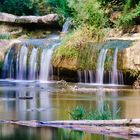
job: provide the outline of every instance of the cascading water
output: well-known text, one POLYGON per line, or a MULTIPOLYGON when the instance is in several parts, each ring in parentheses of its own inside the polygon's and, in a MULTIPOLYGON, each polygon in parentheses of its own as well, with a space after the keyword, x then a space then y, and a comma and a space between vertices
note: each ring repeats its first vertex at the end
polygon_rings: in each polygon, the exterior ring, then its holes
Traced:
POLYGON ((65 33, 67 32, 70 26, 70 22, 71 22, 70 18, 67 18, 67 19, 62 28, 62 32, 65 33))
POLYGON ((51 64, 51 59, 53 51, 55 48, 55 47, 59 46, 60 43, 59 38, 53 38, 50 42, 50 37, 48 41, 49 45, 47 46, 43 46, 43 48, 41 48, 42 44, 46 44, 44 42, 47 40, 39 40, 38 39, 37 45, 33 40, 29 40, 29 42, 22 42, 22 44, 18 44, 22 46, 18 48, 16 48, 16 51, 11 47, 6 55, 3 67, 3 78, 14 78, 20 80, 37 80, 48 81, 49 79, 49 74, 53 74, 53 70, 51 64), (39 43, 38 43, 39 41, 41 42, 39 43), (41 44, 41 46, 38 45, 41 44), (16 76, 13 75, 16 74, 16 76), (38 50, 40 49, 41 51, 38 50), (34 46, 36 47, 33 47, 34 46))
POLYGON ((106 56, 108 49, 102 49, 100 52, 97 64, 99 65, 97 65, 96 76, 96 83, 101 84, 103 84, 104 70, 104 65, 106 57, 106 56))
POLYGON ((90 70, 86 70, 82 71, 79 71, 77 72, 79 81, 80 83, 84 82, 82 83, 94 83, 95 81, 95 79, 94 72, 90 70))
POLYGON ((49 73, 53 73, 51 66, 51 60, 54 48, 60 45, 58 44, 60 43, 57 43, 53 44, 51 48, 47 49, 44 49, 41 56, 40 69, 40 73, 39 80, 46 81, 50 80, 49 79, 49 73), (44 62, 45 59, 47 63, 44 62))
POLYGON ((11 49, 9 49, 5 57, 2 71, 3 75, 3 78, 10 78, 10 79, 14 77, 13 75, 14 75, 13 63, 14 55, 13 50, 11 49))
POLYGON ((49 50, 45 49, 44 49, 41 56, 41 60, 40 73, 39 79, 44 81, 48 81, 49 74, 50 70, 50 65, 52 53, 53 53, 53 49, 47 49, 49 50), (45 59, 47 63, 44 62, 45 59))
POLYGON ((30 56, 29 69, 29 78, 27 79, 34 80, 36 79, 37 67, 37 61, 38 49, 37 48, 33 48, 30 56))
POLYGON ((16 70, 17 75, 16 79, 25 80, 27 79, 27 61, 28 49, 26 45, 23 45, 18 53, 19 53, 17 56, 17 65, 16 63, 17 69, 16 67, 17 72, 16 70))
POLYGON ((112 73, 112 79, 111 83, 114 84, 118 84, 118 75, 117 64, 117 60, 118 56, 117 58, 118 51, 118 47, 117 49, 116 47, 114 55, 114 60, 112 70, 113 70, 112 73))

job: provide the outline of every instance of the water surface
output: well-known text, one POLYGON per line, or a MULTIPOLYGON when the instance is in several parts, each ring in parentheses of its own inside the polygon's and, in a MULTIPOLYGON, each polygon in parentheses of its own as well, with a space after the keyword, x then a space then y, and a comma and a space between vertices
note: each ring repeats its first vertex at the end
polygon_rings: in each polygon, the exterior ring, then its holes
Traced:
MULTIPOLYGON (((67 90, 61 85, 57 84, 54 82, 27 81, 14 81, 8 80, 4 81, 0 80, 0 120, 38 120, 42 121, 59 120, 66 120, 71 119, 69 113, 72 109, 78 105, 82 105, 88 110, 89 108, 93 109, 101 107, 104 102, 107 102, 110 106, 114 117, 117 110, 120 109, 119 116, 121 118, 140 118, 140 112, 139 108, 140 104, 139 99, 140 101, 140 90, 135 90, 129 87, 120 86, 118 91, 116 87, 111 87, 112 90, 97 90, 75 91, 67 90), (33 99, 24 100, 19 98, 27 96, 33 99)), ((77 140, 106 139, 115 139, 115 138, 98 135, 91 134, 83 132, 83 133, 79 132, 61 129, 51 128, 30 128, 18 126, 8 125, 0 125, 0 140, 13 140, 26 138, 28 140, 49 140, 62 139, 60 140, 67 139, 77 140)), ((80 87, 95 88, 95 85, 86 86, 84 85, 77 85, 80 87)), ((70 84, 71 86, 75 86, 75 84, 70 84)), ((108 86, 107 89, 111 89, 108 86)))

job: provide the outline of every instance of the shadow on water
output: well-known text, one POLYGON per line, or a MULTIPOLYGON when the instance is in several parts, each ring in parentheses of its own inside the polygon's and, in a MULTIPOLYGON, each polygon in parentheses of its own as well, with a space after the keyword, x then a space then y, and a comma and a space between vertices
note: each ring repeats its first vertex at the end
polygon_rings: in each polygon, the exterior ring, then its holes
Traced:
POLYGON ((121 140, 119 137, 119 139, 111 137, 109 137, 101 135, 92 134, 84 132, 78 131, 68 130, 53 128, 31 128, 18 126, 8 125, 0 125, 0 140, 33 140, 94 140, 92 139, 101 140, 121 140))

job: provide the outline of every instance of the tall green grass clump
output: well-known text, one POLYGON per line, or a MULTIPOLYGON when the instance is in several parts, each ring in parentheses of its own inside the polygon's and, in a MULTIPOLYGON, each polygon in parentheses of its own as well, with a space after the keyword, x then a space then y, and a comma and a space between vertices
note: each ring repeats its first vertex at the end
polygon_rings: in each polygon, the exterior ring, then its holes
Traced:
POLYGON ((8 40, 12 38, 10 34, 6 33, 4 34, 0 34, 0 40, 8 40))
POLYGON ((76 120, 110 120, 117 119, 118 117, 119 109, 115 112, 115 116, 113 116, 112 112, 109 106, 109 104, 105 103, 103 106, 103 108, 97 109, 91 109, 87 111, 83 106, 77 106, 74 108, 73 109, 69 114, 70 114, 71 119, 76 120))

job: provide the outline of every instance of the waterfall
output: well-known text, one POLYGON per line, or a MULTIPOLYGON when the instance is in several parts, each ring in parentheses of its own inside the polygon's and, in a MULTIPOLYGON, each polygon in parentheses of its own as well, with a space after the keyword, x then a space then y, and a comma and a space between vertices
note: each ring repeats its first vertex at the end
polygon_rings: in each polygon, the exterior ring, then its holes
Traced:
POLYGON ((14 70, 13 63, 14 57, 14 53, 12 49, 9 49, 5 57, 2 71, 3 74, 2 75, 3 78, 11 78, 9 79, 14 78, 14 70))
POLYGON ((77 71, 78 79, 78 80, 81 84, 82 82, 85 83, 94 83, 95 79, 94 72, 90 70, 85 70, 83 71, 77 71))
POLYGON ((70 26, 70 22, 71 22, 70 18, 67 18, 67 19, 62 28, 62 32, 65 33, 67 32, 70 26))
POLYGON ((40 68, 40 74, 39 79, 44 81, 48 81, 49 76, 49 72, 50 68, 49 65, 50 67, 51 58, 53 51, 53 49, 44 49, 41 56, 41 60, 40 65, 41 65, 40 68))
POLYGON ((78 76, 78 79, 81 84, 82 81, 82 73, 79 69, 77 72, 78 76))
POLYGON ((103 84, 104 70, 104 65, 106 57, 106 56, 108 49, 102 49, 100 52, 98 59, 97 65, 98 63, 97 67, 96 74, 96 83, 103 84))
POLYGON ((3 68, 3 78, 15 78, 19 80, 38 80, 47 81, 50 79, 50 75, 53 75, 53 68, 51 64, 51 60, 54 48, 55 49, 58 45, 59 47, 60 42, 59 40, 55 38, 56 39, 49 38, 49 40, 44 40, 39 39, 34 41, 35 40, 28 40, 19 44, 17 44, 21 46, 22 47, 12 46, 11 45, 11 49, 9 49, 5 57, 3 68), (47 45, 45 46, 39 45, 41 44, 47 45))
POLYGON ((16 63, 17 68, 15 69, 17 69, 16 74, 17 72, 17 79, 24 80, 26 80, 27 74, 27 62, 28 48, 27 49, 26 45, 23 45, 17 55, 17 65, 16 63))
POLYGON ((94 75, 93 71, 90 71, 89 69, 89 77, 90 83, 93 83, 94 81, 94 75))
POLYGON ((117 58, 118 52, 118 48, 116 48, 115 50, 114 57, 113 61, 114 59, 113 63, 112 67, 113 65, 112 70, 113 70, 112 73, 112 79, 111 83, 114 84, 118 84, 118 77, 117 64, 117 60, 118 56, 117 58))
POLYGON ((46 81, 50 80, 49 79, 49 74, 52 73, 53 75, 53 70, 51 66, 51 60, 53 52, 53 51, 55 48, 55 47, 59 46, 60 43, 57 43, 53 44, 51 48, 47 49, 44 49, 41 56, 40 69, 40 73, 39 80, 46 81))
POLYGON ((31 80, 35 80, 36 79, 37 65, 37 59, 38 49, 37 48, 33 48, 30 56, 29 69, 29 79, 31 80))

